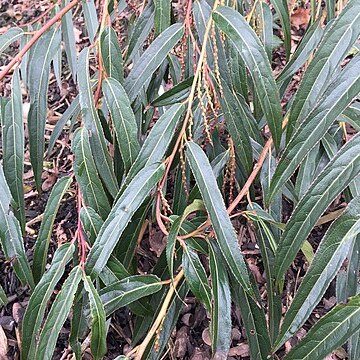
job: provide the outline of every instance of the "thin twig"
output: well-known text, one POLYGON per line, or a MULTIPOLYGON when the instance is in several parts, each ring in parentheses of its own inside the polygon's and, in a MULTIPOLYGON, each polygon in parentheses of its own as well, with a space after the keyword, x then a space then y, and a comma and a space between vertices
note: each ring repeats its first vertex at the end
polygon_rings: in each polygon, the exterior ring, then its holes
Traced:
POLYGON ((62 9, 51 19, 41 28, 39 29, 29 41, 9 63, 4 69, 4 70, 0 72, 0 82, 4 78, 13 67, 15 65, 21 61, 23 57, 26 53, 48 29, 57 22, 69 11, 78 4, 79 0, 74 0, 71 2, 62 9))

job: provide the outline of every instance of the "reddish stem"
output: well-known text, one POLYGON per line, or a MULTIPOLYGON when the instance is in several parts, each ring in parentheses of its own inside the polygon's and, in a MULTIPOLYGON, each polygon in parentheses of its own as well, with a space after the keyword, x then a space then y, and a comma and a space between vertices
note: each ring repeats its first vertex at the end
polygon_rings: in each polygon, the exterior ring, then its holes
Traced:
POLYGON ((26 52, 33 46, 40 37, 58 21, 70 10, 78 4, 79 0, 74 0, 71 2, 62 9, 51 19, 40 29, 39 29, 24 47, 9 63, 4 69, 4 70, 0 72, 0 82, 4 78, 14 65, 21 61, 26 52))

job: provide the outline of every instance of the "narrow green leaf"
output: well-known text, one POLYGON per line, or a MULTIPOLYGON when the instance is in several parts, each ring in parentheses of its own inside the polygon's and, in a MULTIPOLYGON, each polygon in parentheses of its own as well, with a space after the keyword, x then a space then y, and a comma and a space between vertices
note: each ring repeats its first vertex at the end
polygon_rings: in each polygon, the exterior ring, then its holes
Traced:
POLYGON ((164 31, 170 26, 171 22, 171 15, 172 1, 170 0, 156 0, 154 1, 155 7, 155 17, 154 21, 155 25, 155 37, 157 36, 164 31))
POLYGON ((72 181, 71 177, 66 176, 57 181, 53 188, 47 201, 40 228, 39 233, 34 246, 33 264, 32 269, 35 283, 39 282, 44 272, 46 263, 48 256, 48 250, 53 228, 54 222, 62 199, 69 187, 72 181))
POLYGON ((161 64, 165 59, 169 52, 177 43, 181 39, 184 30, 182 25, 177 23, 170 26, 154 40, 137 62, 135 64, 128 77, 126 78, 124 86, 131 101, 133 101, 139 93, 143 86, 146 85, 154 72, 161 64))
POLYGON ((112 78, 106 78, 103 83, 103 90, 107 105, 110 111, 123 162, 125 167, 126 174, 134 162, 140 150, 140 145, 138 139, 138 130, 136 120, 133 111, 132 111, 130 102, 124 89, 118 81, 112 78))
MULTIPOLYGON (((76 81, 76 68, 77 56, 76 45, 73 20, 72 19, 72 12, 71 10, 62 17, 61 22, 61 31, 64 43, 66 55, 69 65, 74 81, 76 81)), ((62 3, 63 7, 69 3, 69 0, 63 0, 62 3)))
POLYGON ((84 284, 85 289, 89 296, 90 308, 92 320, 91 327, 91 353, 94 359, 95 360, 101 359, 105 355, 107 351, 106 340, 107 331, 106 326, 106 317, 104 307, 101 301, 100 297, 93 284, 91 280, 88 276, 83 276, 84 284))
POLYGON ((314 259, 302 282, 290 307, 287 312, 281 328, 281 332, 275 344, 276 349, 280 346, 300 328, 310 315, 312 311, 319 302, 340 268, 347 255, 356 235, 360 232, 360 198, 358 197, 349 203, 347 208, 338 219, 334 222, 326 233, 319 246, 314 259))
POLYGON ((67 108, 57 122, 54 128, 50 137, 47 153, 48 152, 49 155, 52 151, 54 147, 56 142, 60 136, 62 131, 64 127, 68 122, 73 121, 77 118, 80 113, 79 95, 78 94, 75 98, 67 108))
POLYGON ((122 54, 119 42, 116 33, 112 27, 105 27, 101 34, 100 42, 101 50, 101 55, 103 64, 106 71, 107 76, 116 79, 119 83, 123 83, 124 79, 124 74, 122 54))
POLYGON ((243 325, 245 329, 247 338, 249 343, 250 352, 252 360, 261 360, 268 359, 269 354, 271 353, 271 347, 269 335, 267 328, 265 314, 263 308, 259 307, 255 302, 243 289, 243 288, 236 283, 234 285, 231 280, 232 292, 232 297, 235 304, 240 310, 243 325))
POLYGON ((33 46, 29 63, 29 79, 30 107, 28 117, 30 156, 31 163, 33 168, 36 185, 39 192, 41 188, 41 178, 43 167, 43 158, 45 146, 45 127, 47 116, 47 93, 48 89, 50 65, 51 61, 55 55, 58 48, 59 48, 61 39, 59 31, 49 30, 33 46))
POLYGON ((24 131, 22 107, 22 98, 19 71, 17 68, 13 75, 11 84, 12 90, 11 100, 7 103, 5 113, 3 124, 3 131, 2 135, 3 163, 4 174, 11 192, 13 198, 16 204, 15 209, 15 214, 21 225, 23 232, 25 228, 24 185, 23 177, 24 165, 24 131))
POLYGON ((276 277, 277 281, 281 282, 284 274, 294 259, 299 249, 322 214, 341 191, 360 173, 360 136, 356 134, 349 142, 344 145, 333 159, 328 164, 312 184, 310 188, 299 202, 287 224, 276 254, 275 269, 276 277))
POLYGON ((1 308, 7 304, 8 303, 8 299, 4 290, 2 286, 0 284, 0 308, 1 308))
POLYGON ((182 215, 176 218, 171 227, 168 236, 166 247, 166 257, 169 269, 171 279, 173 278, 174 270, 174 262, 175 248, 177 237, 182 227, 182 225, 188 215, 193 212, 200 211, 204 211, 205 209, 203 202, 200 200, 195 199, 191 204, 186 207, 182 215))
POLYGON ((228 87, 224 82, 223 87, 223 95, 220 99, 221 105, 225 120, 225 123, 230 135, 234 142, 236 154, 237 154, 240 162, 242 164, 247 175, 249 175, 253 167, 253 161, 252 148, 248 130, 247 132, 246 119, 244 113, 236 95, 234 95, 228 87))
POLYGON ((102 289, 100 292, 100 298, 104 305, 105 311, 108 316, 118 309, 138 300, 161 290, 162 286, 159 278, 153 275, 136 275, 128 277, 102 289))
POLYGON ((335 349, 344 344, 347 339, 360 328, 360 294, 350 299, 351 300, 346 304, 339 304, 317 322, 310 330, 307 334, 284 358, 284 360, 303 360, 322 359, 324 358, 335 349))
POLYGON ((92 89, 89 72, 89 61, 90 49, 86 48, 79 54, 78 65, 78 79, 81 111, 85 127, 91 135, 89 138, 92 152, 99 174, 111 196, 115 198, 118 191, 118 186, 111 160, 107 147, 105 137, 98 114, 96 110, 92 93, 92 89))
POLYGON ((156 164, 151 166, 146 167, 140 171, 126 188, 114 205, 110 213, 101 229, 99 234, 87 258, 86 269, 88 274, 99 274, 106 264, 121 235, 134 214, 150 191, 162 177, 164 170, 164 166, 156 164))
POLYGON ((183 264, 184 274, 190 288, 192 292, 201 303, 203 303, 207 311, 211 312, 211 293, 210 288, 208 284, 207 275, 199 257, 196 252, 192 250, 189 246, 185 246, 184 248, 182 264, 183 264))
POLYGON ((320 24, 320 17, 316 22, 312 24, 305 34, 292 56, 277 78, 276 81, 279 87, 285 82, 291 78, 295 73, 305 62, 313 51, 315 50, 319 43, 323 34, 322 26, 321 28, 320 24))
POLYGON ((176 128, 182 114, 185 108, 183 104, 175 104, 168 109, 157 121, 151 130, 148 136, 143 144, 137 157, 122 185, 121 190, 130 183, 130 182, 139 171, 146 166, 152 165, 162 160, 172 139, 173 139, 176 128))
POLYGON ((294 131, 302 121, 306 118, 328 86, 330 80, 338 69, 341 62, 360 35, 360 4, 358 0, 353 0, 348 2, 346 6, 343 10, 326 31, 317 51, 314 57, 306 71, 297 91, 291 108, 287 130, 287 140, 289 140, 294 131))
POLYGON ((56 297, 40 334, 35 356, 34 360, 51 360, 59 333, 63 326, 70 311, 78 285, 81 279, 82 273, 82 269, 78 266, 73 268, 69 275, 66 279, 60 291, 56 297))
POLYGON ((51 266, 44 274, 32 293, 23 318, 22 335, 21 360, 34 359, 36 347, 36 342, 41 329, 41 325, 43 320, 48 303, 56 285, 60 280, 64 273, 66 264, 70 261, 76 247, 72 244, 64 244, 58 248, 55 252, 51 266))
POLYGON ((135 21, 131 29, 131 34, 129 34, 129 43, 125 59, 127 63, 134 59, 134 57, 138 54, 139 50, 144 43, 149 34, 152 30, 154 23, 154 15, 155 11, 153 2, 148 2, 147 6, 135 21))
POLYGON ((0 36, 0 55, 7 49, 9 45, 17 40, 22 37, 23 33, 23 29, 16 27, 10 27, 5 33, 0 36))
POLYGON ((288 4, 286 0, 270 0, 271 3, 274 7, 280 19, 281 24, 284 35, 284 42, 286 54, 286 59, 289 60, 291 48, 291 26, 289 12, 288 4))
POLYGON ((250 75, 252 78, 257 96, 273 137, 276 148, 279 148, 281 136, 282 116, 282 112, 280 102, 279 92, 272 74, 272 70, 265 51, 260 41, 254 31, 240 14, 231 8, 225 7, 218 7, 213 14, 214 21, 217 25, 230 39, 250 71, 250 75))
POLYGON ((358 71, 360 64, 360 56, 357 56, 345 67, 334 81, 328 88, 314 110, 308 116, 303 122, 301 127, 296 131, 288 144, 276 169, 272 179, 268 196, 266 200, 266 204, 270 204, 272 198, 282 187, 294 172, 304 158, 310 151, 325 135, 327 131, 335 120, 342 112, 360 91, 360 72, 358 71))
POLYGON ((169 90, 164 93, 152 101, 152 105, 157 107, 164 106, 173 105, 173 104, 181 102, 187 98, 190 91, 191 86, 193 82, 193 76, 192 76, 177 84, 169 90))
MULTIPOLYGON (((207 63, 212 70, 215 70, 215 52, 217 52, 217 61, 219 68, 219 72, 226 82, 230 82, 230 72, 224 48, 223 42, 217 29, 215 29, 215 39, 207 40, 206 49, 207 63), (217 50, 215 50, 215 42, 216 46, 217 50)), ((198 34, 199 42, 202 47, 207 25, 211 17, 212 11, 211 3, 205 0, 193 1, 193 7, 192 12, 194 20, 194 24, 198 34)), ((189 36, 190 43, 187 47, 187 54, 189 57, 185 59, 185 66, 188 67, 188 72, 185 72, 186 75, 189 71, 193 72, 193 53, 191 41, 189 36)))
POLYGON ((0 193, 0 243, 6 259, 11 262, 17 276, 23 285, 28 284, 31 288, 35 287, 34 281, 32 275, 25 251, 24 245, 21 233, 20 225, 18 221, 10 210, 11 196, 10 191, 7 185, 3 171, 2 165, 0 165, 0 189, 2 190, 0 193))
POLYGON ((90 147, 90 142, 88 132, 85 128, 80 128, 75 134, 72 144, 72 148, 75 155, 74 171, 76 179, 79 185, 86 205, 91 206, 104 220, 110 212, 110 205, 96 168, 92 155, 90 147))
POLYGON ((96 7, 94 1, 95 0, 82 0, 82 7, 84 15, 86 28, 88 33, 89 39, 91 43, 94 41, 95 37, 99 24, 96 11, 96 7))
POLYGON ((221 250, 225 259, 236 279, 244 288, 247 292, 251 292, 249 276, 247 268, 239 246, 236 234, 226 210, 224 202, 219 189, 210 164, 205 154, 199 146, 192 142, 187 142, 186 153, 189 163, 196 181, 199 187, 205 206, 208 212, 221 250))
MULTIPOLYGON (((270 8, 268 4, 264 2, 259 2, 257 6, 258 13, 260 17, 261 31, 261 39, 263 44, 270 63, 272 62, 273 38, 273 16, 270 8)), ((289 47, 287 43, 286 47, 287 53, 287 58, 289 55, 289 47)), ((286 1, 284 1, 286 5, 286 11, 287 7, 286 1)), ((288 14, 288 10, 286 13, 288 14)), ((285 32, 285 36, 287 35, 285 32)))
POLYGON ((224 264, 222 255, 214 239, 209 240, 210 264, 210 270, 212 286, 212 296, 211 327, 212 349, 214 358, 219 359, 223 359, 227 358, 231 341, 231 331, 232 327, 231 316, 231 299, 228 275, 224 264))

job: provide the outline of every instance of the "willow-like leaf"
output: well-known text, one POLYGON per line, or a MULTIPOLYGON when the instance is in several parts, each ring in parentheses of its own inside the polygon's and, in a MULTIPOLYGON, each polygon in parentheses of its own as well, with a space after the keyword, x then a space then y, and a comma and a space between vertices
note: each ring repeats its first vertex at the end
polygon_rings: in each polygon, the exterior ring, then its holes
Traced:
POLYGON ((186 149, 186 153, 192 172, 199 187, 200 192, 214 228, 215 233, 219 242, 219 246, 230 269, 238 282, 243 286, 246 291, 251 292, 249 276, 247 268, 238 243, 237 237, 226 210, 225 205, 210 164, 205 154, 199 146, 192 142, 187 142, 186 149))
POLYGON ((154 40, 144 53, 139 60, 135 62, 134 66, 129 75, 125 80, 124 87, 131 101, 133 101, 139 93, 142 88, 148 81, 151 77, 156 69, 160 66, 170 51, 182 37, 184 30, 181 24, 177 23, 170 26, 154 40))
POLYGON ((51 192, 46 205, 41 224, 38 236, 35 243, 34 250, 32 270, 35 282, 35 284, 39 282, 44 272, 48 255, 48 250, 53 228, 54 222, 62 199, 69 187, 72 181, 71 177, 63 177, 55 184, 51 192))
POLYGON ((138 139, 138 130, 136 121, 130 102, 124 89, 118 81, 112 78, 108 78, 104 80, 103 86, 103 90, 107 105, 110 111, 120 151, 126 172, 128 171, 138 155, 140 150, 140 145, 138 139))
POLYGON ((18 68, 16 69, 13 75, 11 84, 12 90, 11 98, 6 107, 3 125, 2 150, 3 148, 3 164, 4 174, 11 192, 13 198, 16 204, 15 209, 15 214, 21 225, 23 231, 25 228, 25 221, 24 188, 23 172, 24 170, 24 131, 22 107, 22 100, 21 87, 18 68))
POLYGON ((123 62, 121 50, 116 33, 112 27, 105 27, 101 34, 100 42, 101 50, 101 55, 102 59, 106 72, 107 76, 115 79, 122 84, 124 80, 124 75, 123 62))
POLYGON ((89 63, 90 49, 86 48, 79 54, 78 65, 78 78, 80 102, 81 111, 85 127, 91 134, 90 138, 91 153, 92 151, 96 166, 103 181, 107 189, 114 199, 118 191, 118 186, 114 171, 112 162, 108 151, 104 134, 101 124, 94 102, 90 77, 89 72, 89 63))
POLYGON ((135 212, 143 202, 150 191, 160 179, 164 171, 164 166, 156 164, 151 166, 146 167, 140 171, 126 188, 114 205, 110 213, 101 229, 99 234, 87 258, 86 267, 87 274, 99 274, 106 264, 120 237, 135 212))
POLYGON ((287 140, 289 140, 294 131, 312 110, 319 99, 329 85, 329 80, 331 80, 341 62, 360 35, 360 3, 356 0, 351 0, 326 31, 317 51, 314 57, 306 71, 297 91, 291 108, 287 130, 287 140))
POLYGON ((346 304, 339 304, 319 320, 310 330, 306 335, 284 358, 284 360, 302 360, 323 359, 331 352, 345 343, 348 338, 358 330, 360 329, 360 294, 350 299, 351 300, 346 304))
POLYGON ((60 291, 56 297, 53 303, 47 318, 42 328, 39 338, 34 359, 37 360, 51 360, 55 349, 57 339, 69 313, 74 300, 75 294, 82 276, 82 270, 80 266, 74 267, 66 279, 60 291))
POLYGON ((219 29, 225 33, 230 39, 242 58, 250 72, 250 76, 252 77, 256 93, 262 109, 265 115, 267 122, 272 134, 276 148, 279 148, 282 130, 282 112, 280 102, 279 92, 272 74, 271 67, 264 48, 261 43, 256 34, 253 30, 241 15, 233 9, 226 7, 218 7, 213 14, 213 18, 219 29))
POLYGON ((337 273, 347 255, 356 235, 360 232, 360 198, 358 197, 349 203, 347 208, 338 219, 334 222, 326 233, 320 244, 310 267, 306 274, 286 315, 282 325, 281 332, 275 345, 276 348, 280 346, 300 328, 310 315, 315 306, 319 303, 326 290, 337 273))
POLYGON ((211 329, 212 349, 214 358, 219 359, 225 359, 227 356, 230 348, 232 324, 231 319, 231 301, 229 281, 227 272, 224 264, 222 255, 215 240, 211 239, 209 242, 210 264, 210 270, 212 285, 211 289, 212 293, 211 329))
POLYGON ((106 341, 107 330, 106 327, 106 317, 104 307, 101 301, 100 297, 91 280, 88 276, 83 276, 85 290, 88 293, 90 305, 90 309, 92 321, 91 326, 91 353, 94 359, 95 360, 101 359, 105 355, 107 350, 106 341))
POLYGON ((360 136, 356 134, 349 142, 344 145, 333 159, 328 164, 312 184, 301 200, 300 200, 287 224, 276 254, 275 269, 276 279, 281 283, 283 276, 295 257, 299 249, 322 214, 336 197, 360 173, 360 136))
POLYGON ((294 134, 284 152, 272 178, 269 192, 265 202, 269 205, 273 196, 278 192, 294 172, 304 158, 317 143, 323 138, 330 127, 335 120, 346 108, 357 95, 360 91, 360 72, 358 71, 360 64, 360 56, 357 56, 345 67, 334 81, 328 88, 315 108, 303 122, 301 126, 294 134))
POLYGON ((43 160, 45 145, 45 127, 47 116, 47 95, 49 79, 50 64, 60 45, 60 32, 53 29, 45 33, 33 46, 29 63, 29 79, 30 107, 28 117, 29 143, 30 149, 30 159, 33 169, 37 189, 40 191, 41 187, 41 178, 43 167, 43 160))
POLYGON ((31 296, 24 315, 22 330, 22 336, 21 359, 26 360, 34 357, 36 348, 36 342, 40 332, 42 323, 48 303, 56 285, 64 274, 66 264, 68 263, 74 253, 75 247, 73 244, 64 244, 58 248, 55 252, 51 266, 45 273, 35 288, 31 296))

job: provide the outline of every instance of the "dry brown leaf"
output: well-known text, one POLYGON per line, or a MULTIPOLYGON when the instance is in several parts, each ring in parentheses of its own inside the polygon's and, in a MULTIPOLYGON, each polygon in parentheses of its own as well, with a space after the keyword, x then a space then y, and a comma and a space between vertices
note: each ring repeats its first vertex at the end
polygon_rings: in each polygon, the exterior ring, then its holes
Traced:
POLYGON ((244 343, 241 344, 230 349, 229 354, 227 355, 232 356, 239 356, 243 357, 248 356, 250 355, 249 346, 248 344, 244 343))
POLYGON ((310 9, 305 9, 301 7, 298 7, 291 16, 291 23, 294 27, 298 29, 301 28, 305 28, 309 21, 310 17, 310 9))

